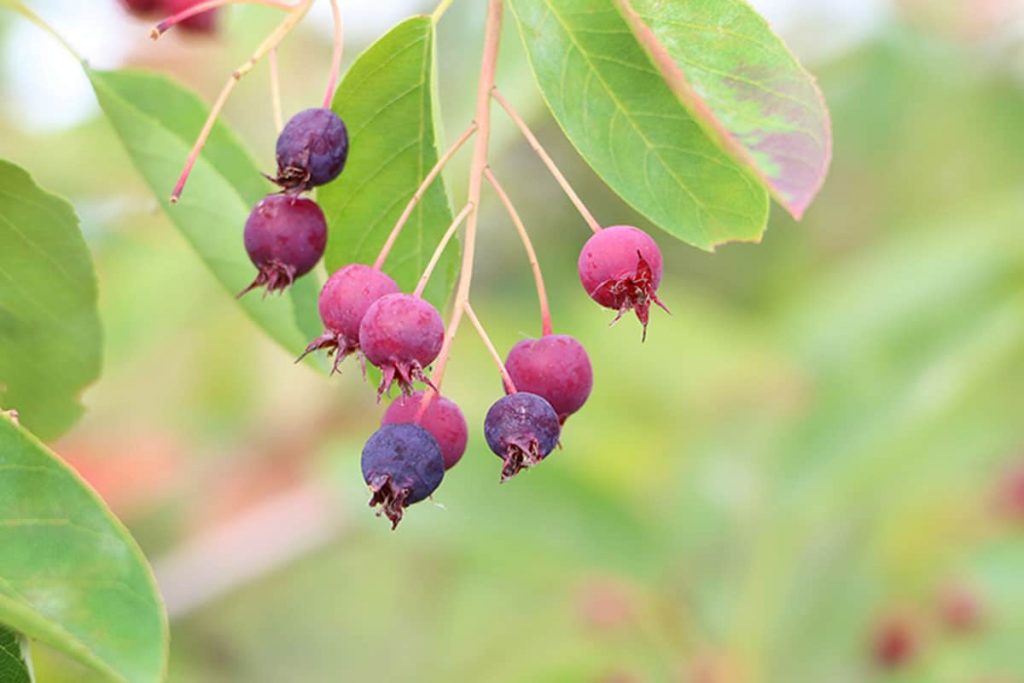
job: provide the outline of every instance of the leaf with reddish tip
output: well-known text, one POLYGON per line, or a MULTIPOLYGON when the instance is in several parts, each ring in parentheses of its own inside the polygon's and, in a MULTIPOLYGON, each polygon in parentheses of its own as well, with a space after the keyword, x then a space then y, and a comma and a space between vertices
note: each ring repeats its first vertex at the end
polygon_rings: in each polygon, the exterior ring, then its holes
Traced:
POLYGON ((799 220, 823 184, 831 158, 831 130, 828 110, 813 77, 803 68, 762 17, 743 0, 719 0, 699 2, 666 2, 662 0, 615 0, 618 7, 639 42, 687 110, 728 153, 752 170, 782 206, 799 220))

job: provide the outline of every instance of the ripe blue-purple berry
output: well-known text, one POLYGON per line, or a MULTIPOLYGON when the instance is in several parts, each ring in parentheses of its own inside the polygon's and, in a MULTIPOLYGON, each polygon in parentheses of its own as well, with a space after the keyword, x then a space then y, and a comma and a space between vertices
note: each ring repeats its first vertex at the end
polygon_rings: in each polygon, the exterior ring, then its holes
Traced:
POLYGON ((441 448, 446 470, 451 469, 462 457, 466 448, 468 437, 468 428, 464 415, 456 403, 433 392, 418 391, 409 396, 401 396, 391 403, 384 415, 381 424, 418 424, 427 430, 435 439, 441 448))
POLYGON ((369 307, 360 325, 359 343, 365 358, 382 371, 382 380, 378 392, 378 398, 397 382, 403 394, 412 394, 412 381, 420 381, 431 384, 422 370, 435 360, 441 349, 444 337, 444 326, 440 314, 431 304, 416 296, 405 294, 390 294, 380 298, 369 307))
POLYGON ((325 108, 315 108, 299 112, 288 122, 278 138, 276 149, 278 172, 275 182, 288 192, 300 192, 329 183, 341 173, 347 159, 349 146, 347 130, 342 120, 332 110, 325 108))
POLYGON ((613 226, 604 229, 592 236, 583 247, 578 262, 579 277, 585 290, 592 299, 603 306, 618 311, 615 321, 632 308, 643 326, 645 338, 651 302, 668 311, 657 295, 656 291, 661 281, 663 266, 662 256, 656 242, 646 233, 632 226, 613 226))
POLYGON ((327 226, 323 213, 316 203, 308 199, 287 195, 270 195, 259 202, 251 213, 246 223, 244 233, 244 244, 251 260, 258 270, 257 277, 239 296, 264 285, 269 293, 291 286, 295 279, 310 271, 323 255, 327 238, 327 226))
POLYGON ((333 273, 322 288, 319 299, 319 313, 325 328, 324 333, 308 345, 302 356, 319 349, 328 349, 328 355, 334 354, 332 373, 337 371, 339 365, 344 358, 359 350, 359 331, 360 325, 370 305, 383 296, 399 292, 399 287, 389 276, 381 271, 364 264, 349 264, 333 273))
POLYGON ((581 408, 589 396, 593 383, 592 368, 586 351, 580 342, 571 336, 550 334, 537 339, 525 339, 518 342, 509 352, 506 362, 506 368, 515 386, 518 390, 538 395, 547 400, 563 424, 566 419, 581 408))
POLYGON ((405 508, 430 496, 440 486, 444 473, 444 462, 440 447, 432 435, 421 426, 412 424, 389 424, 381 427, 369 438, 362 452, 361 466, 364 479, 373 494, 369 504, 372 508, 379 505, 378 515, 384 513, 392 523, 392 529, 396 528, 403 516, 405 508))
POLYGON ((506 481, 523 469, 534 466, 546 457, 557 445, 560 433, 560 422, 557 414, 545 399, 535 394, 520 391, 501 398, 491 406, 486 416, 484 430, 486 440, 491 450, 503 460, 501 482, 506 481))

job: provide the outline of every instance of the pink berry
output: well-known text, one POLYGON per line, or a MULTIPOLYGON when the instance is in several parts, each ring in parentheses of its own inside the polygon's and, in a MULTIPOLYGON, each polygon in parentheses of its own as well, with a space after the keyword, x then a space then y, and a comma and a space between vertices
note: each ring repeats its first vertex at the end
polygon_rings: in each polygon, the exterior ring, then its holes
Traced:
POLYGON ((578 262, 579 277, 584 288, 590 297, 602 306, 618 311, 617 320, 629 310, 633 309, 643 326, 645 337, 651 302, 668 311, 656 294, 662 276, 663 262, 659 248, 653 239, 643 231, 631 226, 612 226, 604 229, 592 236, 583 247, 578 262))
POLYGON ((350 264, 333 273, 322 288, 319 299, 319 312, 326 331, 307 346, 302 357, 318 349, 328 349, 328 355, 334 354, 332 373, 337 371, 340 363, 349 355, 359 351, 359 331, 360 325, 370 305, 383 296, 399 292, 399 287, 389 276, 381 271, 364 264, 350 264))
POLYGON ((563 424, 568 417, 579 410, 589 397, 593 382, 592 368, 586 351, 580 342, 568 335, 547 335, 539 339, 524 339, 513 346, 506 359, 506 367, 517 390, 539 395, 551 404, 563 424))
POLYGON ((264 286, 268 292, 284 289, 292 284, 295 279, 307 273, 317 264, 324 252, 327 238, 327 226, 323 213, 316 203, 308 199, 284 195, 270 195, 259 202, 253 210, 246 223, 244 233, 244 243, 250 258, 259 271, 254 281, 238 295, 243 295, 253 289, 264 286))
MULTIPOLYGON (((218 24, 218 9, 213 9, 195 15, 179 23, 179 27, 186 32, 198 34, 215 34, 218 24)), ((168 14, 173 15, 184 11, 198 4, 204 0, 165 0, 168 14)))
POLYGON ((401 396, 390 404, 382 419, 381 424, 418 424, 427 430, 437 441, 441 448, 446 470, 451 469, 462 457, 466 448, 468 437, 468 429, 464 415, 456 403, 433 392, 418 391, 409 396, 401 396))
POLYGON ((945 588, 940 597, 940 607, 943 620, 949 629, 963 633, 972 631, 978 628, 982 621, 984 611, 980 595, 968 585, 956 584, 945 588))
POLYGON ((422 370, 435 360, 441 349, 444 337, 444 326, 440 314, 433 306, 421 298, 407 294, 390 294, 380 298, 369 307, 360 325, 359 344, 366 359, 382 370, 383 376, 378 392, 378 398, 397 381, 403 394, 412 394, 412 381, 430 382, 422 370))

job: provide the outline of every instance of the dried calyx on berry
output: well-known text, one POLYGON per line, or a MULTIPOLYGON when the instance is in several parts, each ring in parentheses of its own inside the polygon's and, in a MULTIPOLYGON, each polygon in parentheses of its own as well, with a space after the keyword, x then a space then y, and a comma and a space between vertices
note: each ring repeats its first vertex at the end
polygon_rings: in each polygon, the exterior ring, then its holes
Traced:
POLYGON ((347 130, 341 118, 328 108, 313 108, 297 113, 286 125, 278 137, 276 148, 277 176, 273 180, 287 192, 302 192, 329 183, 340 175, 347 160, 349 144, 347 130))
POLYGON ((651 302, 669 312, 656 293, 661 280, 663 265, 662 256, 656 242, 644 232, 632 226, 612 226, 599 231, 590 238, 581 251, 578 262, 579 277, 584 288, 592 299, 603 306, 618 311, 615 321, 632 309, 642 324, 645 338, 651 302))
POLYGON ((451 469, 462 457, 465 451, 468 439, 468 428, 464 415, 456 403, 434 392, 418 391, 409 396, 401 396, 392 402, 382 418, 381 424, 418 424, 427 430, 435 439, 441 448, 446 470, 451 469))
POLYGON ((373 495, 368 504, 372 507, 380 506, 378 514, 385 514, 392 524, 392 529, 396 528, 403 516, 405 508, 430 496, 439 487, 444 475, 444 462, 440 447, 432 435, 423 427, 412 424, 389 424, 383 426, 369 438, 363 449, 361 463, 363 476, 373 495))
POLYGON ((514 385, 518 390, 539 395, 547 401, 558 415, 561 424, 583 406, 590 394, 593 383, 592 368, 586 351, 580 342, 571 336, 550 334, 537 339, 524 339, 515 344, 508 354, 505 365, 514 385))
POLYGON ((324 333, 308 345, 299 360, 315 350, 327 349, 329 357, 332 353, 334 357, 332 373, 337 372, 339 365, 347 356, 359 351, 359 327, 368 309, 376 300, 386 295, 399 293, 399 286, 386 274, 370 266, 362 264, 350 264, 333 273, 321 290, 318 307, 320 316, 325 328, 324 333))
POLYGON ((365 358, 382 371, 382 379, 378 392, 378 399, 397 382, 403 394, 412 394, 414 381, 420 381, 432 386, 423 370, 436 359, 442 347, 444 338, 444 325, 439 313, 431 304, 416 296, 407 294, 390 294, 380 298, 369 307, 360 325, 359 343, 365 358))
POLYGON ((506 481, 523 469, 532 467, 548 456, 558 443, 561 428, 557 413, 545 399, 535 394, 519 391, 502 398, 492 405, 486 416, 484 430, 486 440, 491 450, 503 460, 501 482, 506 481))
POLYGON ((324 254, 327 237, 327 226, 323 213, 316 203, 308 199, 286 195, 271 195, 260 201, 252 211, 246 223, 244 233, 244 244, 251 260, 258 270, 258 275, 246 289, 239 293, 239 297, 256 288, 265 287, 267 292, 282 290, 292 284, 294 280, 310 271, 324 254))

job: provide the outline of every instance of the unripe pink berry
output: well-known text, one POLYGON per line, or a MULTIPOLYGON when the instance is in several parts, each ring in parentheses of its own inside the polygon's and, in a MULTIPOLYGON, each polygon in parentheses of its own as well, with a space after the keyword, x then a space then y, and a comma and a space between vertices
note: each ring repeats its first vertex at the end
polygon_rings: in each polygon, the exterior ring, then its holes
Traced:
POLYGON ((572 414, 579 410, 589 397, 593 383, 592 368, 586 351, 580 342, 571 336, 551 334, 537 339, 525 339, 520 341, 510 350, 506 362, 506 367, 517 390, 536 394, 547 400, 558 415, 562 423, 572 414))
POLYGON ((642 324, 646 335, 650 306, 652 302, 667 310, 656 294, 662 278, 663 260, 656 242, 646 233, 632 226, 613 226, 604 229, 593 235, 584 246, 578 259, 578 270, 581 283, 589 296, 602 306, 618 311, 617 320, 632 308, 642 324))
POLYGON ((377 300, 369 307, 360 326, 359 341, 363 354, 368 361, 382 370, 382 380, 378 393, 378 397, 388 390, 393 383, 398 383, 403 394, 412 394, 412 381, 430 382, 422 370, 435 360, 441 349, 444 337, 444 326, 440 314, 431 304, 416 296, 407 294, 389 294, 377 300))
POLYGON ((441 448, 446 470, 451 469, 462 457, 465 451, 468 439, 468 427, 464 416, 458 405, 449 399, 432 392, 418 391, 409 396, 401 396, 392 402, 382 418, 381 424, 418 424, 428 431, 437 441, 441 448))
POLYGON ((359 328, 367 310, 378 298, 399 292, 399 287, 388 275, 370 266, 362 264, 350 264, 338 270, 330 276, 321 291, 319 299, 319 313, 325 328, 324 333, 308 345, 302 356, 319 349, 328 349, 328 355, 334 354, 332 373, 336 372, 341 361, 349 355, 359 350, 359 328))

